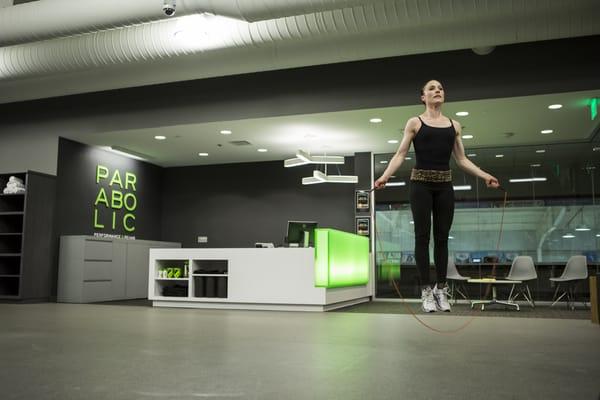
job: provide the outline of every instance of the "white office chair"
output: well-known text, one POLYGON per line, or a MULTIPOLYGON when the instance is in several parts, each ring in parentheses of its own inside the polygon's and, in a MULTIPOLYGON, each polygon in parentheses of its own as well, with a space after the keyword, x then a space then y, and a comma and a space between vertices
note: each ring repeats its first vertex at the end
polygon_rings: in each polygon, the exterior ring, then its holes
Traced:
POLYGON ((504 279, 509 280, 521 281, 523 283, 513 283, 509 296, 509 302, 513 302, 519 295, 523 295, 526 301, 534 308, 536 307, 527 282, 533 280, 537 280, 537 274, 533 260, 530 256, 517 256, 513 261, 508 276, 504 279), (517 288, 517 292, 513 295, 515 288, 517 288))
POLYGON ((456 293, 460 294, 465 300, 469 300, 466 294, 467 290, 466 289, 465 282, 472 278, 466 277, 461 275, 457 270, 453 257, 449 257, 448 260, 447 273, 446 278, 450 283, 449 294, 450 298, 454 300, 454 304, 456 304, 457 298, 456 293))
POLYGON ((550 281, 554 282, 557 284, 555 292, 552 298, 553 302, 551 306, 553 306, 565 296, 567 297, 567 306, 573 310, 574 310, 575 296, 575 288, 578 282, 587 280, 588 276, 587 260, 585 256, 580 255, 570 257, 562 274, 560 277, 550 278, 550 281), (566 288, 558 298, 557 297, 561 284, 565 284, 566 288))

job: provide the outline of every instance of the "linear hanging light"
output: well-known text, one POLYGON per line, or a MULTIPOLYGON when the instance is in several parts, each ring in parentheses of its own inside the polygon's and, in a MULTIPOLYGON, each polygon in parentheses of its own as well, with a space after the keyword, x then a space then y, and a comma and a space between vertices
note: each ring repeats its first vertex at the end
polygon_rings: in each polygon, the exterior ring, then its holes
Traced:
POLYGON ((547 180, 547 178, 543 177, 535 177, 531 178, 517 178, 509 179, 509 182, 513 183, 532 182, 543 182, 547 180))
POLYGON ((305 185, 315 184, 322 183, 358 183, 358 176, 350 175, 328 175, 318 170, 313 170, 313 177, 306 177, 302 178, 302 184, 305 185))
POLYGON ((295 158, 284 160, 284 168, 293 167, 311 164, 344 164, 344 156, 314 156, 307 153, 301 150, 297 150, 295 158))

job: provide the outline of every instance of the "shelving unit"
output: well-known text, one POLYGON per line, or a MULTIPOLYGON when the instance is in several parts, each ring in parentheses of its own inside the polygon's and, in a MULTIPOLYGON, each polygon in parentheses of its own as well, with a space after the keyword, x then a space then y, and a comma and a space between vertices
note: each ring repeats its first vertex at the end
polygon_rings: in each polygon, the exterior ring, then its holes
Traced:
POLYGON ((46 300, 50 298, 51 284, 51 263, 53 259, 52 249, 55 188, 55 176, 29 171, 27 172, 0 174, 0 300, 46 300), (1 193, 12 175, 19 178, 23 181, 26 189, 25 193, 9 194, 1 193))
POLYGON ((228 260, 196 259, 156 259, 152 267, 151 276, 154 276, 153 289, 150 289, 150 293, 154 293, 154 298, 158 298, 171 299, 175 297, 183 297, 193 299, 227 299, 228 267, 228 260), (167 278, 159 276, 160 269, 177 268, 184 270, 187 265, 189 269, 189 273, 187 277, 179 278, 167 278), (165 291, 177 285, 187 287, 187 296, 169 295, 165 296, 165 291))

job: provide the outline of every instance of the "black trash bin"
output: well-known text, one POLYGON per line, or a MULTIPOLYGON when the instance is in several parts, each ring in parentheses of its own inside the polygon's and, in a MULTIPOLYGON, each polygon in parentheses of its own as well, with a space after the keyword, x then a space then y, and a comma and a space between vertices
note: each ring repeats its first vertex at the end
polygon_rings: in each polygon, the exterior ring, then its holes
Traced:
POLYGON ((195 278, 194 276, 194 296, 197 297, 205 297, 205 292, 206 294, 205 287, 205 277, 200 276, 196 276, 195 278))
POLYGON ((221 277, 217 278, 217 297, 222 298, 227 298, 227 277, 221 277))
POLYGON ((205 278, 205 297, 216 297, 216 282, 217 278, 213 276, 208 276, 206 277, 205 278))

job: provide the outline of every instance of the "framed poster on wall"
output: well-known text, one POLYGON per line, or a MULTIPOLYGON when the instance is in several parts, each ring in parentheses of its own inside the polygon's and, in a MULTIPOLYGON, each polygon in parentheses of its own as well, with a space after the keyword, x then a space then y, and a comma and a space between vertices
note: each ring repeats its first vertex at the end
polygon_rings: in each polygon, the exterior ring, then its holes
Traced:
POLYGON ((370 236, 370 218, 368 217, 356 217, 356 234, 363 236, 370 236))
POLYGON ((370 192, 360 191, 362 190, 356 190, 355 195, 355 205, 356 211, 357 213, 361 213, 370 212, 370 192))

